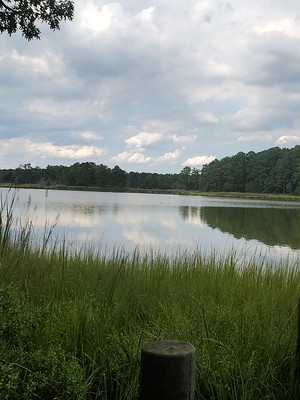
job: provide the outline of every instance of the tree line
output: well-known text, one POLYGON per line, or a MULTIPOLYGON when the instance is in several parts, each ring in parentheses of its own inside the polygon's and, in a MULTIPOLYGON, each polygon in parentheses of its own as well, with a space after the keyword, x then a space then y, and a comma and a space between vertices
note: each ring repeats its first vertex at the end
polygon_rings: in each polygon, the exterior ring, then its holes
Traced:
POLYGON ((196 168, 184 167, 180 173, 169 174, 138 172, 126 172, 117 165, 111 168, 103 164, 96 164, 92 162, 76 163, 68 167, 61 165, 49 165, 45 168, 32 167, 30 163, 24 164, 15 169, 0 169, 0 184, 37 184, 49 186, 61 185, 79 187, 98 187, 104 189, 172 190, 187 190, 209 192, 271 193, 300 195, 300 145, 290 149, 277 147, 256 153, 252 151, 248 153, 240 152, 233 156, 214 161, 204 166, 201 171, 196 168))
POLYGON ((300 195, 300 146, 298 145, 291 149, 275 147, 261 152, 256 153, 252 151, 247 154, 240 152, 231 157, 226 157, 220 160, 215 160, 209 164, 204 166, 201 172, 200 187, 202 191, 257 193, 266 193, 289 194, 300 195))
POLYGON ((166 174, 139 172, 126 172, 117 165, 111 168, 103 164, 98 165, 92 162, 87 162, 79 163, 77 162, 69 167, 61 165, 49 165, 45 168, 36 167, 32 167, 30 163, 24 164, 15 169, 4 169, 0 170, 0 183, 5 184, 37 184, 49 186, 57 186, 61 185, 65 186, 84 187, 98 187, 104 189, 135 189, 172 190, 183 189, 198 190, 200 171, 186 166, 179 174, 166 174))

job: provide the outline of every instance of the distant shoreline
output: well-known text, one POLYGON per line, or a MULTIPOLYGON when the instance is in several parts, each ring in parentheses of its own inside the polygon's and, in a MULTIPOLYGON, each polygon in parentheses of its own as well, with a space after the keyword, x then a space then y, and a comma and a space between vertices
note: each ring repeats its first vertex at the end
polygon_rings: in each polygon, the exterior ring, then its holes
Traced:
POLYGON ((201 192, 178 189, 147 189, 125 188, 106 187, 88 186, 79 186, 57 185, 31 184, 5 184, 1 183, 0 188, 27 189, 59 190, 81 191, 102 192, 138 193, 155 194, 184 195, 195 196, 216 197, 225 198, 246 199, 263 200, 286 201, 300 201, 300 196, 280 194, 264 193, 252 193, 230 192, 201 192))

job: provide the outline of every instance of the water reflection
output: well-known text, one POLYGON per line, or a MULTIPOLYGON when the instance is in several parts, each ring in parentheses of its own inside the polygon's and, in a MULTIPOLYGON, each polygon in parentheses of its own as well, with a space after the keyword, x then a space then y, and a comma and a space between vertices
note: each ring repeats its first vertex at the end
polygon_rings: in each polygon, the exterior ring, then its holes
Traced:
POLYGON ((130 251, 137 247, 141 250, 162 250, 169 254, 174 254, 178 251, 188 249, 193 251, 198 248, 207 253, 215 250, 222 254, 231 249, 242 248, 252 257, 258 244, 263 252, 272 248, 272 253, 289 257, 291 251, 297 257, 300 253, 300 234, 299 229, 300 203, 273 202, 186 196, 145 194, 50 191, 24 189, 18 192, 18 205, 17 210, 23 217, 32 216, 34 227, 42 233, 47 221, 52 222, 58 218, 58 222, 55 226, 55 238, 61 235, 75 245, 76 241, 97 247, 105 247, 106 251, 120 246, 130 251))
POLYGON ((229 233, 238 239, 243 238, 247 240, 254 239, 267 245, 274 246, 288 246, 293 249, 300 249, 300 209, 255 208, 211 207, 202 207, 199 211, 199 218, 205 222, 209 226, 214 229, 219 229, 223 232, 229 233))
POLYGON ((204 226, 205 222, 202 218, 201 212, 202 208, 203 207, 189 206, 180 206, 179 208, 179 212, 183 219, 187 222, 195 225, 199 225, 204 226))

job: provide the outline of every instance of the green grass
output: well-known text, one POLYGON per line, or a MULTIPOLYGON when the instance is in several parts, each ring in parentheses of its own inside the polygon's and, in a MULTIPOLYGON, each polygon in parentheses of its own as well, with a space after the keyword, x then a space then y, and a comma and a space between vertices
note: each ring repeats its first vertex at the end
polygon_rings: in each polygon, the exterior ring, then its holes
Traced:
POLYGON ((224 259, 213 254, 205 256, 199 252, 180 254, 172 260, 161 254, 142 255, 137 252, 130 255, 120 249, 111 257, 100 255, 92 249, 76 254, 69 254, 64 241, 51 249, 41 239, 41 247, 33 250, 30 244, 32 228, 29 222, 18 235, 13 235, 13 219, 8 207, 2 206, 0 237, 0 387, 1 399, 138 399, 139 361, 141 347, 144 343, 160 339, 175 339, 191 342, 196 348, 196 399, 244 400, 267 399, 299 399, 295 381, 295 356, 297 329, 297 301, 300 290, 300 277, 299 266, 274 268, 264 263, 250 262, 243 266, 235 253, 224 259))
MULTIPOLYGON (((130 192, 151 193, 168 194, 187 195, 196 196, 215 197, 239 199, 243 199, 285 201, 300 201, 300 195, 265 193, 232 192, 204 192, 180 189, 146 189, 124 188, 108 187, 86 186, 77 186, 63 185, 61 184, 57 185, 35 184, 16 184, 15 188, 39 189, 52 190, 63 190, 86 191, 130 192)), ((13 184, 9 183, 0 183, 0 188, 11 188, 13 184)))
POLYGON ((296 195, 287 194, 265 193, 259 193, 237 192, 204 192, 186 191, 182 191, 181 194, 197 196, 216 197, 221 197, 237 199, 248 199, 259 200, 292 201, 300 201, 300 196, 296 195))

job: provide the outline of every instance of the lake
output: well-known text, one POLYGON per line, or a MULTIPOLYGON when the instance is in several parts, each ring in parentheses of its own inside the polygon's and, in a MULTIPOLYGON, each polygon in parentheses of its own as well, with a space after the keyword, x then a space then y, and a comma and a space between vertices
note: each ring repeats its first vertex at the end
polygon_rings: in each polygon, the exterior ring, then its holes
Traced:
POLYGON ((300 203, 296 202, 218 198, 212 197, 151 194, 95 192, 54 190, 24 189, 10 190, 0 189, 2 204, 7 195, 9 200, 15 195, 14 215, 17 221, 30 219, 33 223, 35 236, 41 238, 45 228, 51 231, 52 241, 59 241, 63 239, 70 250, 91 246, 96 250, 110 255, 117 249, 123 248, 130 253, 137 249, 142 252, 146 251, 163 252, 170 256, 175 256, 178 252, 199 250, 208 255, 214 252, 219 255, 235 252, 243 259, 262 258, 267 261, 279 263, 288 260, 291 264, 300 260, 300 203))

